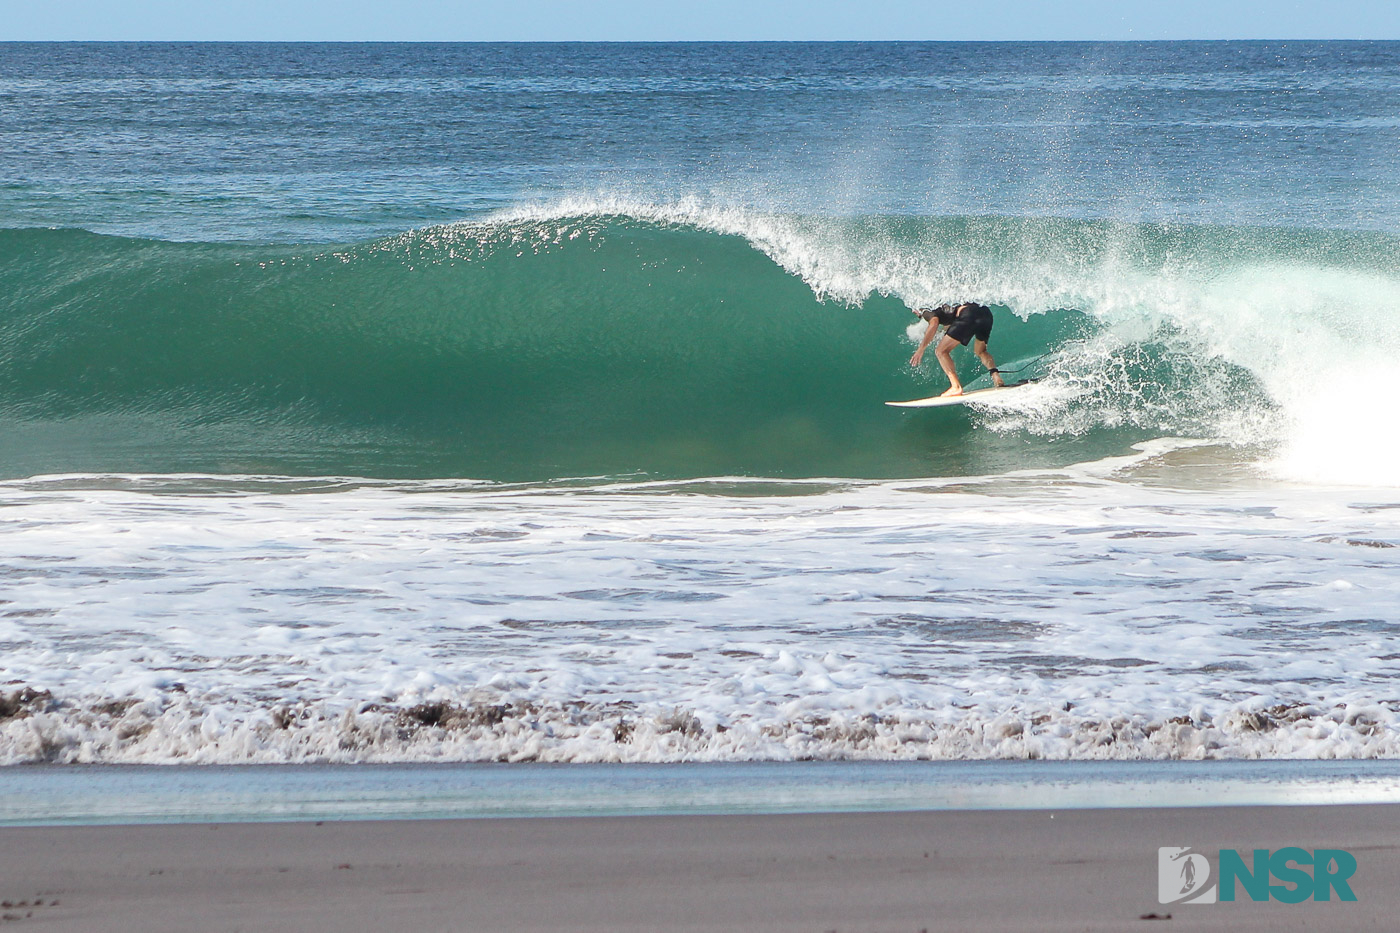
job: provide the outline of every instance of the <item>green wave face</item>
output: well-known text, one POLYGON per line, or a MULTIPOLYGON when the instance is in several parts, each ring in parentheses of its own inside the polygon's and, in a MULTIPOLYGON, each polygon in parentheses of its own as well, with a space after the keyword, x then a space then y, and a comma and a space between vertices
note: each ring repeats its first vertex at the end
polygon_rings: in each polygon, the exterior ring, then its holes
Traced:
MULTIPOLYGON (((1173 233, 1054 221, 882 220, 744 220, 565 212, 425 230, 342 249, 137 241, 65 230, 0 231, 0 471, 9 476, 84 471, 161 472, 194 471, 534 480, 637 473, 661 477, 738 475, 883 477, 982 473, 1084 459, 1160 433, 1211 433, 1224 409, 1269 411, 1268 373, 1251 368, 1225 330, 1204 330, 1176 305, 1202 302, 1225 277, 1265 265, 1385 264, 1389 248, 1308 241, 1245 243, 1227 231, 1173 233), (1039 365, 1053 391, 1030 409, 984 416, 965 410, 900 412, 881 403, 942 392, 942 374, 909 370, 911 306, 962 297, 990 302, 998 313, 991 348, 1004 368, 1050 353, 1039 365)), ((981 373, 970 353, 956 352, 966 381, 981 373)))

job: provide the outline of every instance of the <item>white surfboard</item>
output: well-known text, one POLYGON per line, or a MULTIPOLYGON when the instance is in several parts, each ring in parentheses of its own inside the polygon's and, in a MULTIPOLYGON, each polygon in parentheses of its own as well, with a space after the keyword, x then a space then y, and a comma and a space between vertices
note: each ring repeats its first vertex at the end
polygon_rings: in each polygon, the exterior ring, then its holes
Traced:
POLYGON ((972 403, 991 403, 995 401, 1007 400, 1015 395, 1019 389, 1034 384, 1035 380, 1026 380, 1018 383, 1010 383, 1003 387, 989 387, 950 397, 940 396, 904 401, 887 401, 885 405, 904 408, 926 408, 950 406, 972 403))

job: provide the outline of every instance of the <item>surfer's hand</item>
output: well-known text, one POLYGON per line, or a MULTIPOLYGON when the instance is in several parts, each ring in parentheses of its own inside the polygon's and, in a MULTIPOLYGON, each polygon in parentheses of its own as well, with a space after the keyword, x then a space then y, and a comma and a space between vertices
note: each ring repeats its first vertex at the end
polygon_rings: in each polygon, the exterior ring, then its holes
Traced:
POLYGON ((918 367, 922 360, 924 350, 921 348, 914 353, 911 357, 910 362, 911 367, 918 367))

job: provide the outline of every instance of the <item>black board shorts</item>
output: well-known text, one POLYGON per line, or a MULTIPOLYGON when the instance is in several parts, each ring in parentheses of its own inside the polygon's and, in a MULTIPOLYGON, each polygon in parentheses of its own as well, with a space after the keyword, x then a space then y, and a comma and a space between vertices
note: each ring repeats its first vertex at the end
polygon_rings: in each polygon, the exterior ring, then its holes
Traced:
POLYGON ((968 306, 946 329, 946 335, 957 341, 965 347, 973 337, 985 343, 989 338, 993 325, 992 311, 985 306, 973 304, 968 306))

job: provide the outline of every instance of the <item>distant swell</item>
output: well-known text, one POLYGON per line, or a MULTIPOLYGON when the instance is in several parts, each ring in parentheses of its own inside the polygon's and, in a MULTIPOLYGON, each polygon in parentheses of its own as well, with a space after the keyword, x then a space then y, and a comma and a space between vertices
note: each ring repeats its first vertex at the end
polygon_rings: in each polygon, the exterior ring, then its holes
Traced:
MULTIPOLYGON (((1400 278, 1393 273, 1396 242, 1376 235, 1138 227, 1068 221, 947 218, 820 219, 725 213, 691 205, 564 204, 337 249, 143 241, 64 230, 0 231, 0 431, 0 475, 85 471, 224 472, 532 480, 585 475, 908 476, 988 472, 1102 456, 1154 435, 1209 437, 1274 449, 1274 467, 1289 475, 1342 481, 1397 482, 1388 444, 1347 414, 1339 424, 1331 392, 1344 374, 1348 386, 1386 385, 1400 358, 1400 278), (943 390, 941 373, 908 371, 910 305, 974 297, 999 309, 993 349, 1007 369, 1027 364, 1046 381, 1020 407, 991 413, 899 413, 881 403, 943 390)), ((980 374, 969 354, 959 354, 967 380, 980 374)))

